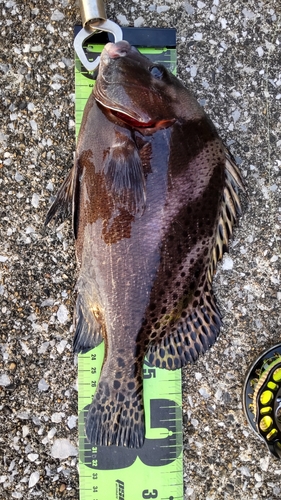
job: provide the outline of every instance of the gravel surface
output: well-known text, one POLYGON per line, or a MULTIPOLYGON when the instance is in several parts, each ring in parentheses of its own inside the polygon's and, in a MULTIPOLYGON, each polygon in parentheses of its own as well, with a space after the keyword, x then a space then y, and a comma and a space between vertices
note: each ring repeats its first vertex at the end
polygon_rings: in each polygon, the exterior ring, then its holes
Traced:
MULTIPOLYGON (((73 333, 72 322, 76 270, 70 221, 43 231, 43 222, 51 199, 72 165, 75 147, 74 126, 73 27, 80 15, 75 0, 0 0, 0 72, 1 76, 0 181, 1 186, 0 307, 1 311, 0 338, 1 355, 0 376, 0 467, 1 499, 72 499, 78 499, 77 444, 77 372, 71 349, 73 333)), ((122 25, 176 27, 178 35, 178 74, 188 84, 212 118, 241 167, 249 197, 230 249, 219 268, 215 280, 216 293, 224 318, 224 327, 218 343, 198 363, 183 370, 184 452, 185 498, 193 500, 258 499, 281 499, 281 463, 270 455, 248 426, 242 411, 242 387, 248 367, 262 351, 280 341, 280 236, 281 214, 280 191, 281 100, 280 7, 276 1, 208 0, 203 1, 143 0, 118 0, 107 5, 108 16, 122 25)))

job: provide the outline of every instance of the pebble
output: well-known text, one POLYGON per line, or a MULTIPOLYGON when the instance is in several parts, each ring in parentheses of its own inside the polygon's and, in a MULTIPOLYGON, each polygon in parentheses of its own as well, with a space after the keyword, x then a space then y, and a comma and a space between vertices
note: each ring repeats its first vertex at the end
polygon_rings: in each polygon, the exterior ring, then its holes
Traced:
POLYGON ((223 261, 221 266, 222 270, 232 270, 234 265, 233 259, 228 255, 226 253, 223 258, 223 261))
POLYGON ((31 203, 34 208, 38 208, 40 200, 40 195, 36 193, 35 192, 32 196, 32 198, 31 203))
POLYGON ((65 305, 63 304, 61 304, 57 312, 57 316, 59 323, 64 324, 69 320, 69 312, 65 305))
POLYGON ((52 422, 56 423, 60 423, 62 420, 62 419, 65 415, 65 413, 61 412, 56 412, 58 413, 54 413, 51 418, 52 422))
POLYGON ((67 458, 71 456, 76 456, 78 455, 78 451, 76 447, 74 447, 68 439, 62 438, 63 439, 59 439, 55 440, 53 445, 51 449, 51 453, 52 457, 57 458, 62 460, 67 458))
POLYGON ((6 387, 10 385, 11 384, 11 380, 9 376, 6 374, 1 374, 0 377, 0 386, 6 387))
POLYGON ((117 20, 120 25, 123 26, 127 26, 129 25, 129 21, 127 20, 126 16, 125 16, 122 14, 118 14, 117 16, 117 20))
POLYGON ((38 383, 38 390, 44 392, 48 390, 50 386, 49 385, 44 379, 41 379, 38 383))
POLYGON ((57 9, 55 9, 51 17, 51 20, 54 21, 59 21, 63 20, 65 16, 62 12, 57 9))
POLYGON ((76 427, 77 425, 78 417, 74 415, 70 416, 67 420, 67 424, 70 430, 71 429, 72 429, 76 427))
POLYGON ((34 472, 30 475, 28 486, 30 488, 34 487, 38 482, 40 478, 40 476, 39 472, 36 471, 34 472))

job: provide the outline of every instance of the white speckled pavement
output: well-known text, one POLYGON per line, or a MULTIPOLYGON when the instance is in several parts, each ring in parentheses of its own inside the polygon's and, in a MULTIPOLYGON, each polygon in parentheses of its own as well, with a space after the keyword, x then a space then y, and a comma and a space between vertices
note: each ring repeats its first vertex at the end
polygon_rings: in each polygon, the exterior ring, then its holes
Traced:
MULTIPOLYGON (((71 317, 74 303, 75 261, 70 221, 43 231, 43 224, 50 202, 72 164, 75 147, 74 124, 73 26, 80 18, 75 0, 0 0, 0 183, 1 188, 0 211, 0 493, 1 499, 78 499, 77 444, 77 371, 71 351, 73 333, 71 317)), ((230 252, 219 267, 215 280, 216 297, 224 317, 224 328, 216 345, 196 364, 183 370, 184 452, 185 500, 272 500, 281 498, 281 464, 270 455, 248 426, 242 411, 242 387, 248 367, 264 349, 280 342, 280 321, 281 299, 280 271, 281 203, 280 199, 281 93, 280 25, 281 9, 277 1, 174 0, 118 0, 107 5, 108 17, 122 25, 176 27, 178 35, 178 75, 193 91, 212 118, 239 164, 246 183, 249 199, 231 244, 230 252)))

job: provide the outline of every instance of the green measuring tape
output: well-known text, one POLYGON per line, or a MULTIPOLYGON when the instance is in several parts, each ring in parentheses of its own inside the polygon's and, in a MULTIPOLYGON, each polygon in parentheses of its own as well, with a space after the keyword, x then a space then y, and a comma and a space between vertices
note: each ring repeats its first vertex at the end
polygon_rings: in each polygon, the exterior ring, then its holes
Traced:
MULTIPOLYGON (((169 371, 156 368, 145 360, 143 369, 145 421, 146 431, 145 443, 141 449, 131 449, 114 446, 91 447, 85 435, 84 424, 87 412, 97 386, 104 357, 104 343, 85 354, 78 355, 78 390, 79 438, 80 500, 136 500, 147 499, 170 500, 183 500, 182 425, 182 403, 181 370, 169 371)), ((76 127, 76 135, 78 135, 85 105, 94 85, 94 80, 77 58, 75 68, 75 85, 76 107, 75 111, 76 127)), ((175 48, 159 47, 138 47, 140 51, 156 62, 164 64, 171 70, 176 71, 176 57, 175 48)), ((92 40, 88 40, 86 50, 89 59, 95 59, 101 52, 104 44, 94 43, 97 39, 96 34, 92 40)), ((138 29, 134 29, 134 36, 137 35, 138 29)), ((129 42, 138 45, 134 40, 129 42)), ((125 39, 131 38, 125 35, 125 39)))

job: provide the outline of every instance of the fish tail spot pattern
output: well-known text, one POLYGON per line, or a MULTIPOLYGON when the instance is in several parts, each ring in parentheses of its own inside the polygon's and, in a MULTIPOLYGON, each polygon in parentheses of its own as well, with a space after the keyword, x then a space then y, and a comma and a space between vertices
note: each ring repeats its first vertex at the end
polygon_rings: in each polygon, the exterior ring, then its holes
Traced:
POLYGON ((102 378, 99 383, 98 388, 88 412, 85 425, 86 429, 86 435, 90 443, 94 446, 107 446, 111 445, 124 446, 130 448, 139 448, 143 446, 145 434, 144 419, 144 411, 142 395, 142 391, 137 390, 131 391, 128 390, 128 384, 119 386, 114 389, 114 382, 110 387, 108 381, 102 378))

